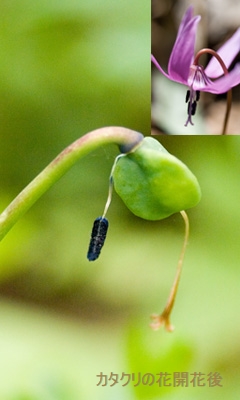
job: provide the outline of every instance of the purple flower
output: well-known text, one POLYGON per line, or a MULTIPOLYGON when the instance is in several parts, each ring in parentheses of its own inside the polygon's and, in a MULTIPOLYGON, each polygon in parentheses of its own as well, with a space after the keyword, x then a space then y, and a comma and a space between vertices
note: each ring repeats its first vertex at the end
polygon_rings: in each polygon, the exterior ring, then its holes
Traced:
MULTIPOLYGON (((223 69, 216 58, 213 56, 205 69, 201 66, 194 62, 194 52, 197 29, 198 24, 201 18, 200 16, 193 16, 193 7, 190 6, 183 17, 179 28, 176 40, 171 53, 168 65, 168 74, 163 69, 152 54, 151 60, 164 76, 171 80, 188 86, 186 101, 188 104, 188 118, 185 125, 186 127, 189 122, 193 125, 191 118, 195 113, 198 99, 199 101, 200 91, 203 91, 217 94, 224 93, 240 83, 240 63, 237 64, 232 71, 222 76, 224 73, 223 69), (213 82, 211 78, 217 79, 213 82)), ((229 40, 217 51, 217 55, 222 59, 227 69, 240 51, 240 27, 229 40)))

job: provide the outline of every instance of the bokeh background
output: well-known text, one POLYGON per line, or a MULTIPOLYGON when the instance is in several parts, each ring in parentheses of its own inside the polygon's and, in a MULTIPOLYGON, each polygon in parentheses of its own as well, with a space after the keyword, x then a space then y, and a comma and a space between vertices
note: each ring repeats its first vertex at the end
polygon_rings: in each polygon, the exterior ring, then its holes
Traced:
MULTIPOLYGON (((201 20, 198 26, 197 34, 196 51, 207 47, 216 50, 231 37, 240 25, 240 4, 238 0, 225 0, 220 2, 217 0, 152 0, 152 52, 162 67, 167 71, 168 62, 181 20, 186 10, 190 5, 194 5, 194 15, 201 15, 201 20)), ((208 93, 201 93, 201 98, 198 104, 196 115, 193 117, 194 126, 184 126, 187 118, 187 106, 185 100, 187 87, 171 81, 166 78, 152 65, 152 125, 156 134, 163 133, 173 135, 187 135, 191 134, 196 135, 220 135, 222 130, 223 121, 226 107, 226 93, 218 96, 208 93)), ((233 88, 233 99, 232 108, 227 133, 232 135, 240 134, 240 86, 233 88)), ((201 64, 206 66, 210 57, 206 57, 202 56, 200 60, 201 64)), ((236 63, 240 61, 240 55, 238 55, 230 67, 231 70, 236 63)))
MULTIPOLYGON (((162 312, 174 275, 185 231, 179 214, 159 222, 144 221, 132 215, 115 193, 108 214, 110 226, 107 239, 99 259, 90 264, 86 257, 93 220, 102 213, 107 196, 109 172, 118 149, 111 146, 100 149, 79 162, 18 222, 0 244, 0 400, 76 400, 90 398, 102 400, 201 399, 239 398, 240 351, 239 294, 239 207, 240 141, 238 137, 172 137, 163 135, 158 138, 165 147, 187 164, 199 179, 203 196, 200 204, 189 212, 191 233, 172 321, 176 328, 171 335, 162 329, 154 333, 149 327, 151 313, 162 312), (135 387, 131 385, 97 386, 99 374, 149 372, 155 374, 161 372, 217 372, 221 373, 223 387, 160 388, 156 385, 135 387)), ((1 2, 1 58, 0 201, 2 211, 19 191, 67 145, 91 129, 106 125, 122 125, 150 135, 150 5, 148 1, 99 2, 92 0, 85 2, 63 1, 55 2, 1 2)))

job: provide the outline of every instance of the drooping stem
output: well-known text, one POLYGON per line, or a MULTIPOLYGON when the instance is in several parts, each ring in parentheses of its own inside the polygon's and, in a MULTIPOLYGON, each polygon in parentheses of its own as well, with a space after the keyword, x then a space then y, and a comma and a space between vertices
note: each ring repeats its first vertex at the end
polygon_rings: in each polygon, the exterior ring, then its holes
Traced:
MULTIPOLYGON (((197 54, 194 61, 194 65, 198 65, 199 58, 204 54, 210 54, 217 59, 223 70, 225 76, 226 75, 228 74, 228 70, 224 62, 217 52, 214 51, 214 50, 207 48, 203 48, 205 49, 201 49, 197 54)), ((227 93, 227 106, 226 110, 225 115, 222 132, 221 134, 224 135, 226 134, 228 120, 230 115, 232 100, 232 89, 230 89, 227 93)))
POLYGON ((20 217, 24 215, 37 200, 57 181, 80 159, 101 146, 114 143, 119 146, 121 152, 126 153, 132 151, 142 141, 143 137, 141 133, 122 127, 105 127, 93 131, 83 136, 71 144, 66 148, 19 194, 0 215, 0 240, 4 239, 3 238, 20 217))
POLYGON ((165 307, 163 311, 160 315, 152 315, 153 322, 150 326, 155 330, 159 329, 163 325, 165 325, 166 330, 171 331, 175 330, 174 329, 170 322, 170 317, 174 304, 176 296, 182 270, 183 262, 187 244, 189 236, 189 220, 187 215, 185 211, 180 212, 184 221, 185 227, 184 241, 183 244, 178 262, 177 269, 174 281, 165 307))
POLYGON ((112 198, 113 186, 113 173, 115 169, 117 163, 119 159, 120 158, 126 155, 126 152, 125 154, 121 154, 116 157, 113 164, 110 175, 109 182, 109 186, 108 195, 104 210, 102 216, 102 218, 105 218, 108 210, 111 203, 112 198))

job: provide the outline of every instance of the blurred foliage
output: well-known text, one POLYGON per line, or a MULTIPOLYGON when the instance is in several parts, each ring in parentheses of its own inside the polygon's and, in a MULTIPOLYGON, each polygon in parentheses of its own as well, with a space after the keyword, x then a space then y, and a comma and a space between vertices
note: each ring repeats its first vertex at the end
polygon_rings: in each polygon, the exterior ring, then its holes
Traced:
POLYGON ((0 90, 1 94, 1 137, 5 145, 0 147, 1 166, 2 170, 1 183, 7 186, 16 183, 20 189, 23 183, 29 180, 66 145, 88 131, 106 125, 116 125, 127 126, 148 133, 150 116, 148 110, 150 102, 150 64, 145 54, 150 45, 150 7, 146 0, 139 6, 136 0, 113 3, 109 0, 102 2, 91 0, 86 2, 60 0, 62 1, 37 1, 33 3, 26 1, 0 2, 0 9, 2 21, 0 30, 1 40, 0 54, 1 58, 0 90))
MULTIPOLYGON (((210 400, 239 397, 239 343, 240 325, 238 317, 239 303, 239 225, 240 211, 238 205, 240 164, 239 160, 240 144, 238 137, 162 137, 158 140, 172 153, 186 163, 199 179, 203 195, 201 203, 189 212, 191 233, 172 321, 176 328, 175 333, 153 332, 148 326, 150 313, 162 311, 172 282, 183 238, 183 223, 179 215, 157 222, 148 222, 132 216, 115 193, 108 215, 110 225, 107 239, 99 259, 92 264, 87 261, 86 256, 93 220, 102 213, 107 195, 109 174, 117 149, 113 147, 98 150, 80 162, 47 193, 10 232, 1 244, 0 292, 0 353, 0 398, 7 400, 55 400, 96 398, 100 400, 177 399, 200 399, 204 396, 210 400), (99 373, 136 373, 143 369, 147 372, 163 371, 218 372, 223 376, 223 388, 161 388, 142 386, 134 390, 133 385, 97 386, 99 373)), ((0 196, 1 210, 60 151, 73 140, 90 130, 105 125, 118 124, 150 134, 150 65, 149 60, 150 34, 150 2, 136 0, 117 2, 35 1, 33 2, 21 1, 1 2, 1 67, 0 196)))

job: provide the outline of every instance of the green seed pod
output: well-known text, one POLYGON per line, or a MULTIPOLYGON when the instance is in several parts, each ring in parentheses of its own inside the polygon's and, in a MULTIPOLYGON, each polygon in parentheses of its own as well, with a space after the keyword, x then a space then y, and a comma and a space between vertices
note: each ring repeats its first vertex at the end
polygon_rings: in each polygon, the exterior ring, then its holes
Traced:
POLYGON ((172 155, 155 139, 150 137, 146 137, 135 151, 119 158, 117 163, 113 172, 113 178, 115 190, 129 209, 136 215, 147 220, 160 220, 180 211, 193 207, 198 203, 201 197, 201 192, 199 184, 196 178, 186 165, 172 155))

